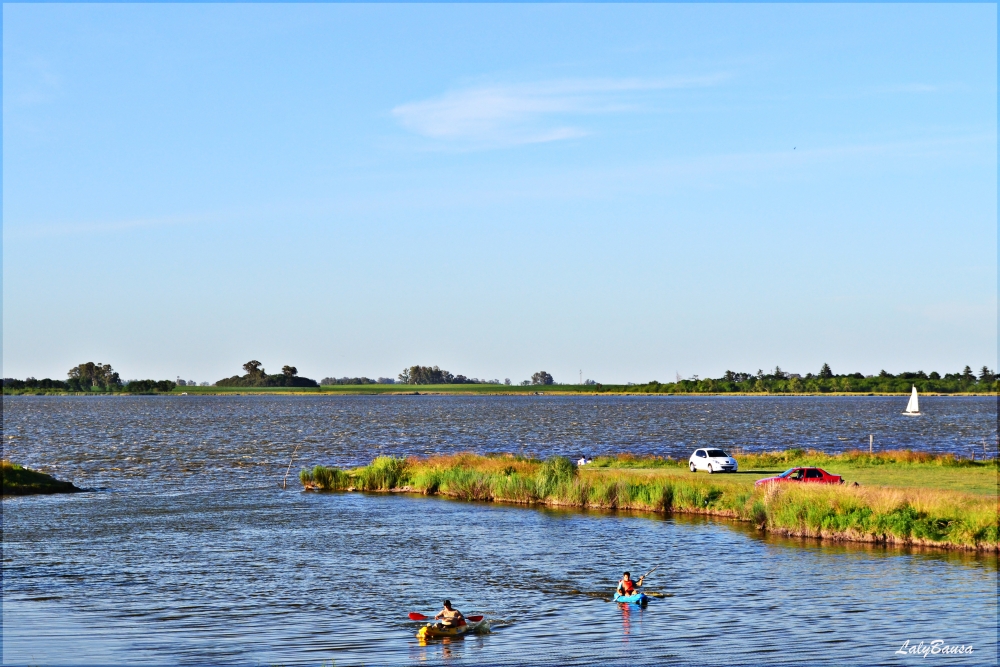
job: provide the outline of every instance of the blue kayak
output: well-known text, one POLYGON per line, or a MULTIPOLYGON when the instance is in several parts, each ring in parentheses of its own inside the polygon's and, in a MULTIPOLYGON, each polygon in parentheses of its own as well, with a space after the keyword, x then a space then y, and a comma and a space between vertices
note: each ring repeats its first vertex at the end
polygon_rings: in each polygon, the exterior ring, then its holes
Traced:
POLYGON ((619 603, 629 603, 643 605, 647 603, 649 599, 644 593, 639 592, 628 596, 622 596, 616 593, 613 599, 614 602, 619 603))

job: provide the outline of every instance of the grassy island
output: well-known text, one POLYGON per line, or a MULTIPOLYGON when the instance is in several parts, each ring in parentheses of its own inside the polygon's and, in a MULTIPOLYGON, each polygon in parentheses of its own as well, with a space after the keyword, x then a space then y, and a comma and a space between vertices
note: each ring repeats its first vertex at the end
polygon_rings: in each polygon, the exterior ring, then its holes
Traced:
POLYGON ((32 470, 3 459, 0 465, 2 469, 2 492, 3 496, 14 495, 69 493, 79 492, 83 490, 68 482, 58 480, 47 474, 32 470))
POLYGON ((855 451, 833 456, 813 451, 793 450, 739 457, 741 472, 734 474, 689 473, 686 460, 623 456, 598 458, 582 468, 562 456, 541 460, 511 455, 483 456, 473 454, 407 459, 379 456, 368 466, 347 470, 321 466, 299 473, 306 490, 422 493, 474 501, 603 509, 707 514, 751 522, 763 531, 790 536, 987 551, 998 551, 997 462, 960 460, 952 455, 934 455, 903 451, 869 454, 855 451), (845 477, 846 485, 770 485, 765 488, 754 487, 755 480, 799 465, 820 467, 845 477))

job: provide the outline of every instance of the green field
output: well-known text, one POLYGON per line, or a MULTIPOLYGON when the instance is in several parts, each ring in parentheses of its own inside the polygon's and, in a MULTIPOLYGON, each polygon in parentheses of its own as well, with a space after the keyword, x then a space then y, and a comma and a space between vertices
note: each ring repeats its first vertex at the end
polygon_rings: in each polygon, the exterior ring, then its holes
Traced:
POLYGON ((996 496, 998 492, 998 469, 995 461, 973 461, 949 456, 925 455, 909 452, 888 452, 871 455, 860 451, 831 455, 818 452, 791 451, 766 454, 745 454, 737 456, 740 472, 709 475, 705 472, 691 473, 686 466, 686 461, 627 457, 599 458, 582 471, 589 472, 599 469, 620 470, 650 475, 662 475, 679 478, 698 477, 710 477, 713 483, 751 488, 756 480, 775 475, 795 466, 814 466, 843 477, 847 484, 856 482, 864 486, 890 487, 904 489, 918 488, 960 492, 983 496, 996 496))
POLYGON ((719 515, 753 523, 762 531, 835 540, 909 544, 980 550, 997 550, 997 461, 981 462, 903 451, 870 455, 856 451, 838 455, 792 450, 741 457, 742 474, 713 474, 688 472, 685 460, 628 457, 601 458, 582 468, 559 456, 543 461, 511 455, 483 456, 472 454, 404 459, 380 457, 367 466, 346 471, 320 466, 299 473, 304 488, 325 491, 392 491, 440 495, 465 500, 532 505, 719 515), (755 487, 753 481, 797 465, 822 467, 847 479, 845 485, 784 484, 755 487))
MULTIPOLYGON (((997 471, 994 466, 984 463, 979 467, 965 469, 943 468, 933 470, 922 467, 877 468, 847 464, 837 464, 818 466, 833 474, 842 476, 847 484, 857 482, 863 486, 888 487, 904 489, 919 488, 955 491, 982 496, 992 496, 997 494, 997 471)), ((770 467, 753 467, 742 469, 737 473, 715 474, 710 477, 713 484, 741 486, 750 489, 756 480, 775 475, 788 468, 770 467)), ((646 470, 627 469, 632 472, 677 478, 700 477, 709 478, 707 472, 691 473, 685 468, 646 470)), ((585 471, 581 474, 588 474, 592 471, 585 471)))

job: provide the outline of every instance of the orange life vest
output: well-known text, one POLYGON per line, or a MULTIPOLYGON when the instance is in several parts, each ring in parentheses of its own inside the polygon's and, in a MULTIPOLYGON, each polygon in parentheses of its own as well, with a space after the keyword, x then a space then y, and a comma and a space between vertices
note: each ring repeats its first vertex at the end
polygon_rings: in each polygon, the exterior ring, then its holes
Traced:
POLYGON ((627 580, 624 579, 619 582, 619 584, 625 596, 630 595, 635 592, 635 588, 634 583, 631 579, 627 580))

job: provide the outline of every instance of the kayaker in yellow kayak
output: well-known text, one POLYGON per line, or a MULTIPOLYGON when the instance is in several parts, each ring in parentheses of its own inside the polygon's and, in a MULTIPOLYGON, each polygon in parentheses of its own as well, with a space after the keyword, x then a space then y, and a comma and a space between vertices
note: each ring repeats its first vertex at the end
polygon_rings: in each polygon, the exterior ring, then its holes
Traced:
POLYGON ((630 577, 630 572, 626 571, 623 574, 623 578, 618 582, 618 586, 616 590, 619 596, 626 597, 630 596, 636 593, 638 588, 641 587, 644 579, 644 575, 639 578, 637 582, 633 582, 630 577))
POLYGON ((450 601, 446 599, 443 603, 444 608, 433 618, 440 621, 439 626, 449 628, 460 627, 466 625, 465 619, 462 613, 458 610, 453 608, 450 601))

